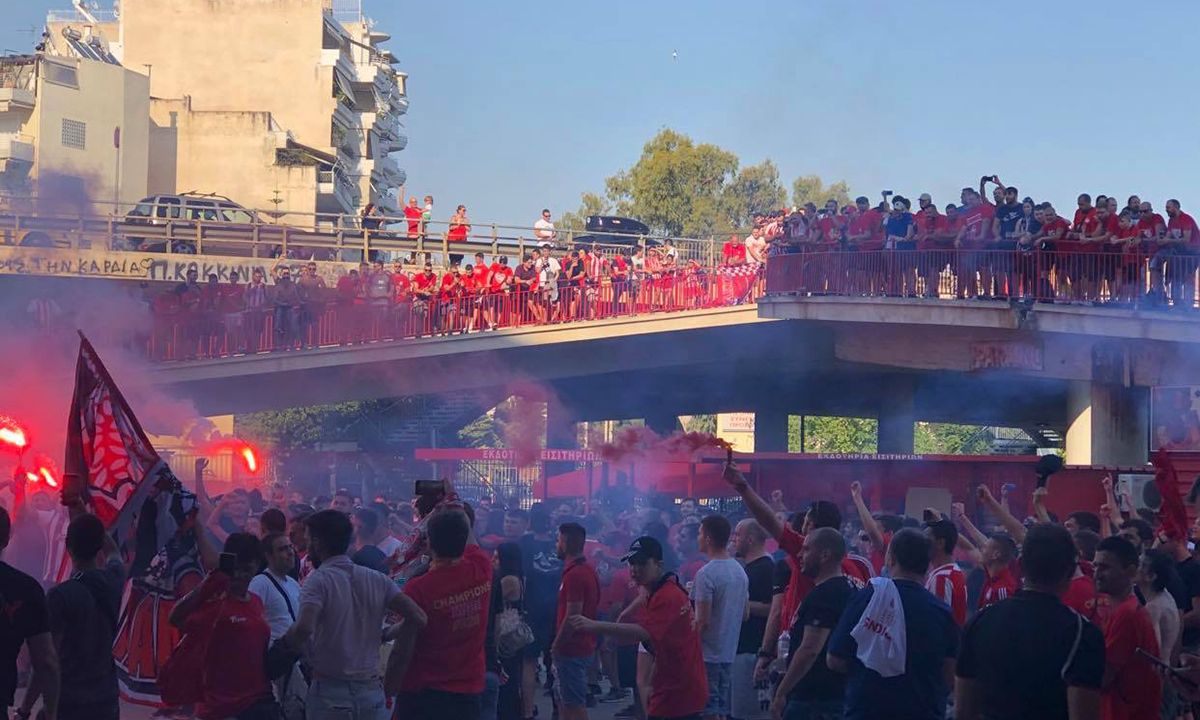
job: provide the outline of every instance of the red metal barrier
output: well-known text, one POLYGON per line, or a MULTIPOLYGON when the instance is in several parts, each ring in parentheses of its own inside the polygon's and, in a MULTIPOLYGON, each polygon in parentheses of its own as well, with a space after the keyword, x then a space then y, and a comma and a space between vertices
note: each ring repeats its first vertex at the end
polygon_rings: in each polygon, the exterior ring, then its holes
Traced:
POLYGON ((709 308, 755 301, 765 287, 761 271, 756 266, 740 266, 635 280, 560 284, 552 290, 425 298, 410 296, 399 302, 352 298, 229 313, 196 311, 156 315, 154 331, 147 341, 147 353, 151 359, 168 361, 226 357, 236 355, 461 334, 495 328, 517 328, 709 308))
POLYGON ((1175 255, 1139 253, 1036 251, 1027 252, 984 250, 938 249, 910 251, 839 251, 788 254, 771 258, 766 271, 766 292, 812 295, 966 298, 982 297, 1108 305, 1188 309, 1196 307, 1197 273, 1200 258, 1195 255, 1175 255))

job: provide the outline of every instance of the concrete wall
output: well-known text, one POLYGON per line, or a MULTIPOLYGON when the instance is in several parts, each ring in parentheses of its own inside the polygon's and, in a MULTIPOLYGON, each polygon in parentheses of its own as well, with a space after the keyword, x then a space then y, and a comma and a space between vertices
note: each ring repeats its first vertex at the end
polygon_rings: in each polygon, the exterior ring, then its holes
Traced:
POLYGON ((253 110, 270 111, 281 125, 294 133, 297 141, 320 148, 330 147, 330 121, 336 102, 333 97, 331 68, 320 65, 324 21, 321 0, 122 0, 122 43, 125 66, 136 68, 151 65, 151 95, 161 98, 191 97, 196 111, 253 110))
POLYGON ((311 166, 279 166, 275 164, 275 152, 281 136, 273 127, 271 114, 266 112, 202 111, 191 109, 188 100, 164 100, 155 98, 151 107, 152 126, 151 145, 154 152, 150 175, 150 193, 190 192, 217 193, 250 208, 273 208, 274 190, 279 189, 279 212, 310 213, 315 211, 316 193, 316 168, 311 166))
POLYGON ((78 88, 47 81, 45 73, 39 75, 36 105, 23 133, 36 137, 36 155, 33 176, 40 178, 39 193, 42 197, 63 191, 61 176, 81 179, 87 196, 96 206, 79 210, 85 212, 108 213, 114 201, 124 206, 145 197, 148 160, 149 113, 148 80, 145 76, 122 67, 101 62, 54 57, 42 60, 77 68, 78 88), (63 141, 63 119, 83 122, 86 129, 84 150, 65 146, 63 141), (114 131, 121 128, 121 148, 114 147, 114 131))

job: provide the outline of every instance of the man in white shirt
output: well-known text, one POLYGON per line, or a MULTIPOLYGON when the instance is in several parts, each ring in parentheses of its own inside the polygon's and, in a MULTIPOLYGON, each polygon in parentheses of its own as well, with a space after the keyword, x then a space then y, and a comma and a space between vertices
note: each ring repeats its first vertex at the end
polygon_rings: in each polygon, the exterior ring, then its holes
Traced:
POLYGON ((727 548, 731 532, 730 522, 720 515, 710 515, 701 521, 698 537, 699 550, 710 559, 696 574, 691 592, 695 607, 695 625, 701 639, 701 644, 709 688, 709 701, 700 714, 704 720, 722 720, 730 714, 732 694, 732 664, 735 658, 745 607, 748 600, 748 578, 741 564, 729 556, 727 548))
POLYGON ((272 533, 263 538, 262 542, 267 564, 267 568, 252 579, 249 586, 249 591, 259 596, 262 601, 265 618, 271 629, 271 643, 283 636, 295 621, 300 601, 300 586, 289 574, 294 567, 295 559, 295 548, 286 534, 272 533))
POLYGON ((337 714, 349 720, 383 720, 388 716, 379 670, 383 622, 386 612, 396 613, 403 620, 405 632, 400 633, 392 656, 408 659, 415 644, 417 634, 427 621, 424 611, 383 574, 354 564, 347 555, 353 535, 351 521, 345 513, 330 509, 315 513, 306 520, 309 533, 309 557, 316 569, 308 576, 301 590, 297 622, 284 634, 285 640, 292 649, 304 652, 312 671, 313 679, 306 699, 309 717, 337 714))
POLYGON ((547 316, 553 318, 554 304, 558 299, 558 278, 561 268, 559 261, 553 257, 552 246, 548 243, 544 243, 535 253, 541 256, 537 258, 537 267, 539 274, 539 287, 543 294, 543 300, 551 305, 551 313, 547 316))
MULTIPOLYGON (((295 567, 295 549, 289 537, 283 533, 270 533, 261 540, 268 567, 250 580, 249 591, 258 596, 262 601, 264 617, 270 628, 270 639, 272 643, 284 635, 296 620, 296 614, 299 608, 300 586, 288 573, 295 567)), ((303 698, 307 690, 297 665, 290 675, 272 682, 276 699, 282 704, 287 702, 287 695, 303 698)))
POLYGON ((547 209, 543 209, 541 216, 534 224, 535 238, 539 243, 553 243, 556 238, 555 226, 551 221, 551 212, 547 209))

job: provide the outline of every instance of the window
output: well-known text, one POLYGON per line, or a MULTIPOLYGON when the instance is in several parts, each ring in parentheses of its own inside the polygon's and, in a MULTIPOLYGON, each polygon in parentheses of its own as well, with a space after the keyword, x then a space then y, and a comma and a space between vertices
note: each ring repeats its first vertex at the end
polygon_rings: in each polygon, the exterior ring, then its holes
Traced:
POLYGON ((156 207, 156 217, 161 218, 167 218, 169 212, 169 218, 178 219, 180 214, 179 200, 175 198, 163 197, 159 199, 159 203, 156 207), (167 206, 171 206, 169 209, 167 206))
POLYGON ((82 150, 86 149, 86 124, 83 122, 64 118, 62 121, 62 146, 69 147, 82 150))
POLYGON ((48 61, 43 63, 45 75, 45 80, 57 84, 78 88, 78 80, 76 68, 67 66, 48 61))
POLYGON ((249 211, 239 208, 235 208, 222 206, 222 219, 228 222, 244 223, 251 224, 254 220, 249 211))

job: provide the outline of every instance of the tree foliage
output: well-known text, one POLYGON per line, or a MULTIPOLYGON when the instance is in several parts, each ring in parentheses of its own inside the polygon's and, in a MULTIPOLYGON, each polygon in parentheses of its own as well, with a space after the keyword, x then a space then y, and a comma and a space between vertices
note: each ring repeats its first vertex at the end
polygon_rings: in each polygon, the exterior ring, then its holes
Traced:
POLYGON ((805 175, 797 178, 792 184, 792 204, 798 206, 802 206, 810 202, 821 208, 830 198, 836 200, 840 206, 848 205, 852 201, 848 184, 844 180, 835 182, 828 186, 824 185, 820 177, 816 175, 805 175))
POLYGON ((664 127, 644 146, 641 156, 634 165, 606 179, 604 196, 585 192, 578 211, 561 214, 562 227, 581 227, 585 215, 613 213, 643 221, 655 234, 681 236, 705 236, 748 227, 755 215, 782 208, 787 202, 787 189, 781 180, 777 166, 769 158, 756 165, 741 167, 737 155, 712 144, 695 142, 686 135, 664 127))
POLYGON ((914 429, 914 452, 922 454, 945 454, 949 455, 968 454, 989 454, 993 452, 992 435, 985 426, 942 423, 917 422, 914 429))
MULTIPOLYGON (((816 416, 804 416, 804 452, 817 453, 876 453, 878 430, 878 424, 875 419, 816 416)), ((788 446, 790 452, 801 452, 800 416, 789 416, 788 429, 788 446)))
POLYGON ((606 198, 591 192, 585 192, 582 196, 579 208, 575 211, 570 211, 562 213, 556 222, 556 228, 561 233, 571 230, 580 231, 584 229, 587 217, 591 215, 606 215, 611 213, 612 207, 606 198))
POLYGON ((235 416, 235 433, 240 437, 280 449, 310 448, 321 442, 356 442, 364 449, 381 447, 387 444, 379 421, 381 415, 396 407, 397 401, 377 400, 373 401, 356 401, 330 405, 321 405, 245 414, 235 416))

